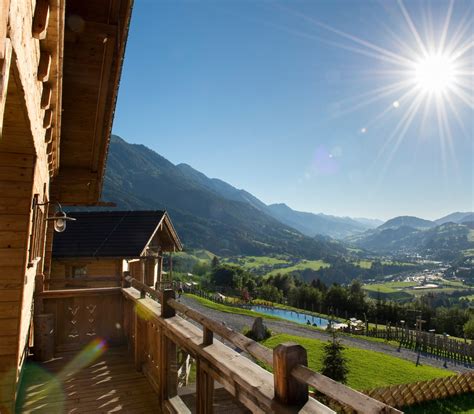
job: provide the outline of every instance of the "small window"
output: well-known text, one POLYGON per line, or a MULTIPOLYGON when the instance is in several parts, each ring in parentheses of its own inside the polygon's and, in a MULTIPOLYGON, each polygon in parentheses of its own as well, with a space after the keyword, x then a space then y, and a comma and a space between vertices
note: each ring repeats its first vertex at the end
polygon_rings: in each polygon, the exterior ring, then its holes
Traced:
POLYGON ((87 267, 85 266, 73 266, 72 269, 71 276, 73 279, 85 277, 87 274, 87 267))

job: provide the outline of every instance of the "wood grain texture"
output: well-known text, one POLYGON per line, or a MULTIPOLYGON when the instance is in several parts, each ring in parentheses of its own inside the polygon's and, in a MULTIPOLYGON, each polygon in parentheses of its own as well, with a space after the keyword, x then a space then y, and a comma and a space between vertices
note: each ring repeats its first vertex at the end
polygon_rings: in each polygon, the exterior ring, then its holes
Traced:
POLYGON ((41 363, 39 368, 35 367, 36 363, 27 363, 25 368, 24 381, 17 404, 17 410, 23 413, 42 412, 46 413, 59 412, 98 413, 112 412, 123 413, 160 413, 157 396, 144 376, 135 370, 131 359, 125 348, 110 348, 89 363, 74 370, 72 362, 78 353, 71 352, 61 354, 49 362, 41 363))

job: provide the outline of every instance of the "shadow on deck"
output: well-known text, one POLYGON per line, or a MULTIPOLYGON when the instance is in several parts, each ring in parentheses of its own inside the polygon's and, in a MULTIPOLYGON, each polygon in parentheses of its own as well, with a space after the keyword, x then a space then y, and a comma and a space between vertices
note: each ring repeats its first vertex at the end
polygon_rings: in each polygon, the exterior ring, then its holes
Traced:
MULTIPOLYGON (((143 374, 137 372, 128 351, 124 348, 110 348, 96 358, 88 352, 66 352, 49 361, 41 363, 27 361, 24 368, 16 409, 16 413, 42 413, 46 414, 59 413, 160 413, 157 395, 143 374)), ((249 412, 235 401, 225 389, 216 386, 214 397, 214 412, 230 414, 249 412)), ((184 403, 192 413, 196 411, 196 402, 195 385, 191 385, 179 390, 184 403)))
POLYGON ((17 402, 17 413, 102 413, 109 412, 144 413, 159 412, 159 408, 157 396, 145 377, 136 370, 125 348, 112 348, 107 350, 100 356, 92 361, 83 353, 79 354, 75 352, 62 353, 57 357, 47 362, 39 363, 32 361, 27 362, 24 369, 21 388, 17 402))

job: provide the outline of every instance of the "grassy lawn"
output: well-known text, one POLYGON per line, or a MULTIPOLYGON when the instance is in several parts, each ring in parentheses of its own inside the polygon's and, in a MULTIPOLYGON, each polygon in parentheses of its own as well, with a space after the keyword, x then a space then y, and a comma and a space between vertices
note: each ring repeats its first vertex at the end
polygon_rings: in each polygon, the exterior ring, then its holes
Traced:
MULTIPOLYGON (((422 366, 416 367, 414 363, 382 353, 355 348, 350 347, 346 347, 344 353, 348 360, 349 373, 347 385, 358 390, 366 390, 378 387, 426 380, 453 375, 452 371, 442 369, 438 369, 430 366, 422 366)), ((275 348, 278 344, 289 341, 298 343, 307 349, 308 353, 308 361, 310 368, 320 372, 322 367, 323 349, 324 341, 317 340, 282 334, 270 338, 262 343, 271 348, 275 348)))
POLYGON ((473 242, 474 242, 474 230, 472 229, 470 229, 468 235, 468 241, 473 242))
POLYGON ((461 413, 470 414, 474 414, 474 393, 438 400, 422 404, 404 408, 403 411, 407 414, 439 414, 443 413, 450 414, 461 413))
POLYGON ((254 317, 258 317, 259 316, 266 319, 279 320, 284 320, 284 319, 269 315, 264 314, 246 309, 241 308, 222 304, 211 301, 193 294, 184 294, 187 296, 195 300, 202 305, 215 310, 227 313, 231 313, 254 317))
POLYGON ((359 261, 354 263, 354 265, 359 266, 361 268, 366 269, 370 269, 372 266, 372 261, 368 260, 359 260, 359 261))
POLYGON ((258 268, 266 266, 272 266, 280 264, 289 264, 288 260, 280 258, 271 257, 267 256, 248 256, 238 260, 240 266, 247 270, 258 268))
POLYGON ((303 260, 295 265, 279 269, 275 269, 265 275, 268 276, 278 274, 278 273, 283 274, 292 273, 290 272, 308 269, 314 270, 316 271, 322 268, 330 267, 330 264, 325 262, 322 260, 303 260))

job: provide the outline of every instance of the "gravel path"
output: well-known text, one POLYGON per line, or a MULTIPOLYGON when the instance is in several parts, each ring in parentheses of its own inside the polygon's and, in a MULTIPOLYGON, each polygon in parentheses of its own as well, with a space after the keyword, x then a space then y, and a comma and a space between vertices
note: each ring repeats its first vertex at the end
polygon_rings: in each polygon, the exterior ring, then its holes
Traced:
MULTIPOLYGON (((238 331, 242 331, 244 327, 250 327, 255 319, 248 316, 217 311, 204 306, 195 300, 189 297, 182 296, 180 301, 184 304, 202 313, 206 316, 214 319, 218 321, 222 321, 228 326, 238 331)), ((417 353, 411 350, 402 348, 400 351, 395 347, 388 344, 380 343, 342 335, 338 338, 345 345, 373 351, 377 351, 400 358, 406 359, 415 363, 417 359, 417 353)), ((306 328, 306 326, 291 322, 280 321, 265 319, 266 326, 273 332, 278 333, 282 333, 309 338, 323 340, 327 340, 331 338, 330 334, 324 332, 306 328)), ((420 359, 420 364, 425 365, 429 365, 439 368, 443 368, 444 359, 426 354, 421 354, 420 359)), ((465 372, 474 370, 474 365, 467 366, 457 361, 448 361, 448 369, 457 372, 465 372)))

